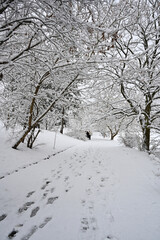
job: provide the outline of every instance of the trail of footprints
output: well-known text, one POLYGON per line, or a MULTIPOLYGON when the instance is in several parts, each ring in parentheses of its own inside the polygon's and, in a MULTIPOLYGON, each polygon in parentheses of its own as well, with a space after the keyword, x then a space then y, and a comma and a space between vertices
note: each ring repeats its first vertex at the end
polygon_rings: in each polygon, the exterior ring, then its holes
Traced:
POLYGON ((85 235, 89 233, 91 235, 90 237, 94 235, 95 231, 98 229, 96 217, 95 219, 94 214, 94 202, 92 201, 87 201, 83 199, 81 202, 81 203, 85 210, 85 214, 87 211, 88 215, 81 218, 81 222, 80 229, 81 233, 85 235))
POLYGON ((50 159, 51 157, 56 156, 56 155, 61 153, 71 148, 71 147, 66 148, 68 149, 64 149, 52 154, 53 155, 50 155, 47 157, 38 161, 28 164, 18 168, 19 169, 16 169, 10 172, 6 173, 2 176, 0 176, 0 180, 4 179, 6 177, 15 173, 17 173, 21 170, 25 169, 34 165, 36 165, 42 161, 45 161, 50 159))
MULTIPOLYGON (((22 214, 27 211, 29 211, 32 206, 34 207, 31 209, 30 216, 29 214, 30 219, 36 216, 39 211, 40 211, 40 207, 39 206, 35 206, 35 202, 33 201, 27 201, 26 203, 25 203, 18 209, 17 214, 22 214)), ((28 240, 38 229, 39 228, 43 228, 52 218, 53 217, 48 217, 44 219, 44 221, 37 226, 33 226, 30 231, 27 235, 21 238, 21 240, 28 240)), ((41 188, 42 194, 42 200, 44 200, 47 196, 48 192, 53 193, 54 193, 55 188, 53 187, 52 186, 49 190, 47 189, 46 191, 46 187, 51 183, 50 181, 45 179, 45 183, 43 184, 41 188)), ((17 224, 13 229, 8 235, 9 240, 10 239, 13 239, 18 233, 20 229, 20 228, 24 227, 24 224, 17 224)), ((51 196, 46 200, 46 205, 51 204, 53 204, 59 197, 60 196, 55 196, 51 197, 51 196)), ((37 192, 34 191, 30 191, 26 196, 27 199, 28 197, 28 200, 37 192)), ((1 220, 5 219, 6 216, 1 215, 0 218, 1 220)))
MULTIPOLYGON (((28 200, 17 210, 17 214, 22 214, 27 211, 31 210, 29 217, 31 219, 36 216, 39 211, 41 210, 39 206, 35 206, 34 207, 35 203, 34 201, 29 201, 29 199, 37 192, 35 191, 31 191, 27 193, 26 197, 28 200)), ((46 205, 48 205, 53 204, 57 199, 58 201, 59 196, 49 196, 48 199, 47 197, 50 192, 52 194, 53 194, 55 190, 55 187, 51 187, 51 188, 48 187, 51 182, 47 179, 44 179, 45 181, 41 188, 42 194, 42 198, 43 202, 44 200, 46 201, 46 205), (47 198, 47 200, 45 200, 46 198, 47 198)), ((43 228, 52 218, 53 217, 48 217, 44 219, 44 221, 37 226, 33 226, 30 231, 27 235, 21 238, 21 240, 28 240, 38 229, 39 228, 43 228)), ((18 233, 23 226, 24 228, 24 224, 17 224, 9 234, 8 233, 8 238, 11 239, 12 239, 17 236, 18 233)), ((65 176, 64 180, 65 186, 65 190, 66 194, 72 187, 69 183, 70 183, 70 179, 69 176, 65 176)), ((61 178, 62 176, 61 170, 62 168, 59 164, 59 169, 55 174, 55 170, 52 170, 53 174, 52 177, 56 179, 57 180, 61 178)), ((3 221, 7 216, 7 214, 4 214, 0 216, 0 221, 3 221)), ((73 166, 71 163, 70 165, 71 169, 73 166)), ((37 164, 38 162, 34 163, 37 164)))
MULTIPOLYGON (((96 231, 97 227, 97 222, 93 215, 94 209, 94 204, 91 200, 87 205, 87 206, 89 213, 89 217, 85 217, 85 215, 81 220, 81 230, 84 234, 85 233, 89 230, 96 231)), ((87 157, 88 153, 84 152, 80 157, 79 155, 77 160, 76 161, 77 154, 75 153, 72 158, 76 160, 72 163, 68 163, 68 169, 70 169, 74 175, 74 177, 79 177, 83 174, 79 171, 75 171, 78 169, 82 169, 86 164, 87 157), (80 160, 80 159, 80 158, 85 160, 86 161, 80 160)), ((46 205, 53 204, 57 199, 58 201, 59 196, 51 196, 47 197, 49 193, 53 194, 55 191, 55 187, 47 187, 52 183, 48 179, 44 179, 45 181, 41 188, 42 194, 42 199, 40 200, 46 201, 46 205)), ((23 204, 24 205, 20 207, 17 212, 18 214, 22 214, 32 208, 32 209, 29 216, 30 218, 31 219, 36 216, 39 211, 41 210, 39 206, 34 206, 36 202, 32 201, 27 201, 27 202, 23 204)), ((28 234, 22 238, 20 239, 23 240, 28 240, 38 229, 39 228, 43 228, 52 218, 53 217, 48 217, 44 219, 44 221, 37 226, 33 226, 28 234)), ((20 228, 21 228, 25 225, 22 224, 17 224, 13 229, 8 235, 8 238, 11 239, 15 237, 18 233, 20 228)), ((57 180, 61 179, 62 175, 62 167, 60 164, 59 167, 58 171, 52 170, 52 177, 56 179, 57 180)), ((64 180, 65 186, 65 193, 69 192, 72 187, 70 184, 71 180, 69 176, 65 176, 63 180, 64 180)), ((37 192, 33 191, 32 191, 27 193, 26 197, 28 200, 37 192)), ((105 185, 103 185, 106 179, 105 177, 102 177, 100 183, 99 188, 103 187, 105 185)), ((86 188, 86 193, 89 197, 92 193, 92 192, 90 188, 86 188)), ((2 214, 4 215, 0 216, 0 221, 3 221, 7 216, 7 214, 2 214)), ((81 205, 86 208, 86 200, 82 200, 81 205)), ((89 176, 87 180, 91 182, 93 176, 89 176)), ((97 170, 97 174, 99 174, 102 172, 99 170, 97 170)), ((101 165, 101 162, 99 162, 99 165, 101 165)), ((47 158, 43 160, 50 159, 48 158, 47 158)), ((34 163, 37 164, 38 162, 34 163)), ((66 160, 63 161, 66 162, 66 160)))
MULTIPOLYGON (((102 163, 102 161, 98 161, 98 169, 95 170, 96 175, 99 175, 100 177, 97 186, 93 184, 94 180, 93 176, 88 176, 88 180, 90 183, 90 187, 86 188, 86 199, 82 199, 81 202, 81 204, 84 209, 85 214, 84 215, 81 219, 80 222, 80 232, 85 235, 89 233, 89 234, 92 238, 94 236, 96 231, 98 228, 97 220, 94 216, 94 202, 88 199, 92 199, 92 195, 95 190, 99 193, 102 189, 102 193, 104 192, 103 188, 105 187, 105 183, 108 179, 108 177, 101 177, 102 172, 104 172, 104 167, 102 163)), ((87 162, 82 160, 81 162, 80 158, 86 160, 87 160, 87 155, 89 154, 88 152, 84 152, 81 156, 78 156, 79 158, 77 165, 79 165, 80 170, 81 169, 85 166, 87 162)), ((93 156, 92 164, 94 165, 95 162, 97 162, 97 156, 95 160, 93 156)), ((81 174, 80 172, 76 172, 75 174, 76 178, 77 176, 81 176, 81 174)), ((112 239, 114 238, 110 235, 109 235, 105 238, 108 239, 112 239)), ((70 164, 70 168, 74 170, 73 165, 74 164, 70 164)), ((75 154, 73 158, 76 158, 77 155, 75 154)))
MULTIPOLYGON (((52 195, 55 191, 55 187, 49 187, 50 183, 52 182, 47 179, 44 179, 45 181, 41 188, 42 194, 42 201, 45 200, 46 202, 46 206, 47 205, 53 204, 57 199, 58 201, 59 196, 49 196, 48 198, 47 198, 48 194, 51 193, 52 195)), ((33 226, 28 234, 22 238, 20 239, 23 240, 28 240, 38 229, 39 228, 43 228, 52 218, 53 217, 48 217, 44 219, 44 221, 38 226, 33 226)), ((17 214, 22 214, 27 211, 29 211, 31 207, 35 205, 35 202, 33 201, 28 201, 25 203, 18 209, 17 214)), ((10 239, 13 239, 18 233, 20 228, 24 227, 24 224, 17 224, 13 229, 8 235, 9 240, 10 239)), ((70 180, 69 176, 65 176, 64 180, 65 186, 65 192, 67 193, 73 187, 69 185, 70 180)), ((39 211, 40 211, 40 207, 38 206, 34 206, 36 207, 33 207, 29 216, 30 216, 30 219, 36 216, 39 211)), ((52 170, 53 175, 51 176, 56 179, 60 179, 62 175, 61 172, 61 166, 59 166, 60 171, 59 169, 55 174, 55 170, 52 170)), ((27 193, 26 198, 29 200, 36 192, 37 191, 31 191, 27 193)), ((0 221, 4 220, 7 216, 7 214, 2 214, 4 215, 0 216, 0 221)))
MULTIPOLYGON (((90 184, 88 186, 85 191, 86 191, 86 199, 82 199, 81 202, 81 204, 84 209, 84 215, 81 219, 81 225, 80 227, 81 237, 83 240, 83 234, 85 240, 87 236, 88 239, 92 239, 95 238, 96 234, 96 230, 98 230, 98 225, 96 217, 94 215, 94 201, 90 201, 92 200, 92 195, 96 194, 95 193, 96 190, 97 192, 97 193, 101 195, 102 200, 104 200, 106 205, 105 192, 105 188, 104 188, 106 184, 105 184, 109 179, 109 177, 101 175, 104 171, 104 166, 102 162, 100 161, 98 162, 99 166, 98 169, 95 169, 95 172, 98 177, 98 183, 94 182, 94 179, 92 175, 88 176, 88 180, 90 184)), ((118 239, 110 234, 106 235, 106 236, 105 240, 112 239, 112 240, 116 240, 118 239)), ((106 215, 109 219, 110 222, 114 221, 114 218, 110 213, 109 216, 106 215)), ((92 163, 94 163, 94 160, 92 160, 92 163)))

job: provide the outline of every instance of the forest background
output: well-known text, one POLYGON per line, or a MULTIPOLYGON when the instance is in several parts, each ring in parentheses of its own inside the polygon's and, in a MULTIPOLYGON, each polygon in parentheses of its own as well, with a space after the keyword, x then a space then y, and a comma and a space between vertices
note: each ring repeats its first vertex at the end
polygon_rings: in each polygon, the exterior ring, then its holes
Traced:
POLYGON ((14 130, 16 138, 13 148, 17 149, 20 143, 25 142, 31 149, 41 129, 60 129, 62 134, 65 125, 80 139, 85 131, 99 131, 105 136, 109 133, 112 140, 119 132, 123 133, 121 137, 126 144, 150 152, 158 146, 158 139, 160 128, 160 66, 159 62, 160 54, 160 0, 154 0, 99 0, 73 0, 69 1, 35 0, 1 0, 0 9, 0 102, 0 118, 6 127, 14 130))

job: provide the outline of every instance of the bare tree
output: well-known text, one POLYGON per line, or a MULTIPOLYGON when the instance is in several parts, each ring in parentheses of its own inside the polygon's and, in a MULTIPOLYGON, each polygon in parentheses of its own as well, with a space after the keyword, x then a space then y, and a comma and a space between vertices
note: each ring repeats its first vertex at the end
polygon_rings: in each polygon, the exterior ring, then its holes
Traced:
POLYGON ((73 4, 65 1, 64 2, 47 0, 43 1, 3 1, 1 12, 1 24, 0 28, 1 32, 1 40, 0 44, 2 55, 0 62, 1 70, 1 77, 4 81, 4 95, 5 99, 3 102, 3 116, 6 117, 7 122, 12 122, 12 126, 15 124, 20 124, 26 128, 24 134, 12 148, 16 148, 25 138, 32 129, 32 134, 35 128, 48 112, 54 107, 57 102, 69 88, 72 83, 77 79, 78 73, 77 62, 79 61, 77 39, 79 40, 77 33, 80 23, 75 21, 73 14, 73 4), (51 89, 48 88, 52 85, 51 89))
MULTIPOLYGON (((33 121, 35 122, 32 122, 32 114, 34 98, 33 98, 31 103, 30 110, 29 122, 27 127, 24 132, 20 138, 13 146, 14 150, 15 149, 19 146, 20 143, 24 141, 25 138, 32 129, 37 126, 37 125, 43 118, 54 106, 57 102, 69 88, 76 79, 77 79, 78 75, 76 75, 67 85, 62 91, 56 99, 52 102, 51 103, 45 111, 44 109, 44 112, 33 121)), ((42 80, 44 77, 43 75, 42 80)))
MULTIPOLYGON (((104 95, 104 101, 110 102, 110 111, 120 118, 125 116, 131 118, 137 117, 142 130, 143 140, 143 149, 149 152, 150 148, 151 129, 160 130, 159 121, 160 113, 159 109, 160 89, 159 70, 160 36, 159 31, 160 23, 159 14, 160 8, 159 1, 153 0, 140 0, 132 1, 122 0, 118 1, 114 0, 92 1, 61 1, 41 0, 29 1, 3 0, 0 9, 0 49, 2 56, 0 63, 0 79, 4 81, 4 89, 11 86, 10 93, 6 90, 6 101, 7 96, 12 96, 12 92, 17 93, 20 88, 19 82, 27 82, 26 89, 30 88, 28 92, 30 101, 23 95, 21 102, 23 106, 27 106, 26 122, 27 127, 25 132, 19 141, 14 146, 15 149, 20 142, 24 140, 25 136, 34 128, 53 107, 62 95, 64 96, 63 90, 68 89, 74 78, 80 73, 78 80, 86 79, 86 87, 92 87, 98 82, 96 86, 101 91, 105 92, 108 88, 108 84, 115 86, 116 91, 121 93, 121 100, 117 102, 112 91, 109 99, 104 95), (107 82, 107 86, 101 84, 102 80, 107 82), (50 85, 53 91, 48 91, 50 85), (57 90, 62 89, 63 94, 57 90), (54 98, 46 97, 48 94, 54 98), (43 101, 40 100, 43 95, 43 101), (50 99, 47 105, 47 99, 50 99)), ((8 121, 11 114, 15 116, 13 122, 17 122, 17 109, 10 104, 12 110, 6 118, 8 121)), ((91 97, 96 93, 92 92, 91 97)))
MULTIPOLYGON (((160 80, 159 76, 160 70, 159 62, 160 46, 160 36, 159 32, 160 22, 159 16, 160 6, 158 1, 151 1, 147 0, 141 1, 137 0, 126 4, 123 10, 123 18, 116 21, 115 24, 116 31, 114 37, 112 36, 113 48, 110 48, 108 52, 106 51, 103 58, 103 72, 105 72, 107 77, 110 77, 118 87, 127 105, 122 107, 118 106, 119 107, 114 106, 115 109, 119 114, 131 117, 136 115, 142 130, 143 140, 143 149, 149 152, 150 148, 151 129, 155 129, 159 130, 158 120, 160 116, 159 106, 160 92, 160 80), (110 58, 110 64, 105 62, 105 58, 110 58)), ((117 6, 123 3, 121 0, 117 5, 117 6)))

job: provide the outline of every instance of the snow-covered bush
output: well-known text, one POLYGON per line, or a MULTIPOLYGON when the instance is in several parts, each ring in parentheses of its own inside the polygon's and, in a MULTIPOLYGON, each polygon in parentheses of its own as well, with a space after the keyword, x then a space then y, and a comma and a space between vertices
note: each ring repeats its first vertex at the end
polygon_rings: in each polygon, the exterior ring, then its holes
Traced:
POLYGON ((150 150, 150 154, 152 154, 160 159, 160 135, 158 133, 154 132, 152 132, 151 137, 150 150))
POLYGON ((151 151, 160 151, 160 136, 158 132, 154 132, 154 130, 151 135, 151 144, 150 142, 151 148, 150 146, 151 151))
POLYGON ((65 135, 81 140, 86 141, 87 139, 85 131, 81 131, 80 130, 76 131, 69 132, 65 135))
POLYGON ((130 132, 126 132, 122 134, 121 134, 119 138, 122 144, 123 143, 126 147, 135 148, 139 149, 141 152, 142 148, 142 140, 139 134, 129 133, 130 132))

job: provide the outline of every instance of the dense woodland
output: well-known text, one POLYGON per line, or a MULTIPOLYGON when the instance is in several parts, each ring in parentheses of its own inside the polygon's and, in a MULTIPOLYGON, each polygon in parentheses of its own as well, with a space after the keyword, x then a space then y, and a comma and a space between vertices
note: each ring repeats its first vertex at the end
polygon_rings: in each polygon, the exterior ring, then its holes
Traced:
POLYGON ((19 144, 25 142, 31 148, 41 129, 52 130, 58 128, 62 134, 65 125, 74 132, 89 131, 99 131, 105 136, 109 133, 112 140, 118 133, 123 132, 123 139, 127 142, 135 143, 139 149, 150 152, 157 145, 152 142, 160 130, 160 0, 55 0, 0 0, 0 119, 4 124, 6 128, 17 129, 18 133, 17 140, 13 146, 14 149, 18 148, 19 144))

